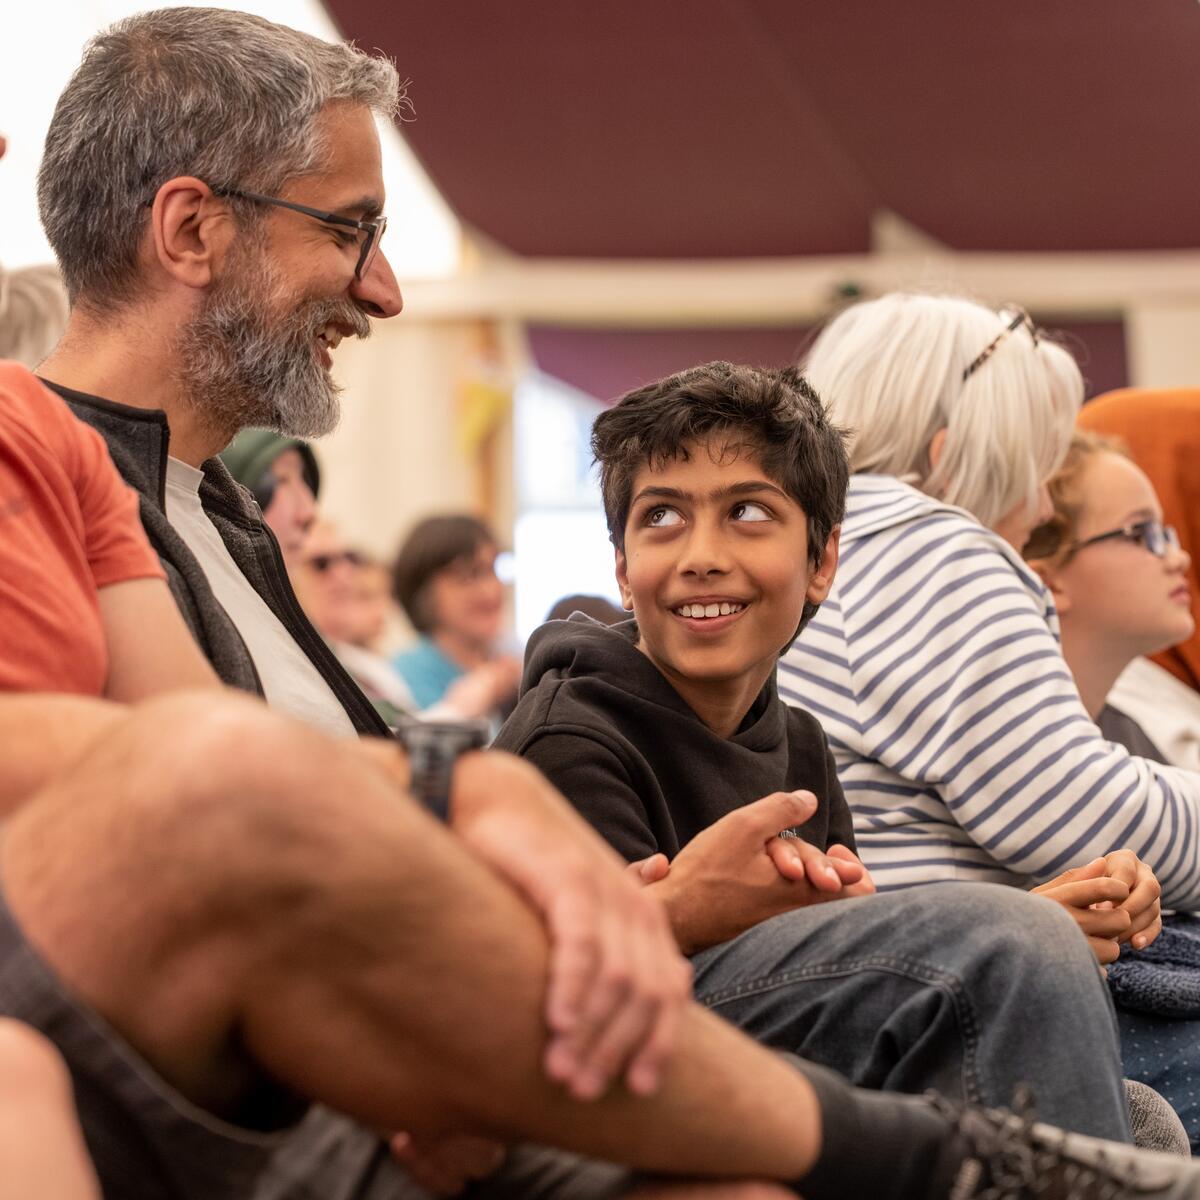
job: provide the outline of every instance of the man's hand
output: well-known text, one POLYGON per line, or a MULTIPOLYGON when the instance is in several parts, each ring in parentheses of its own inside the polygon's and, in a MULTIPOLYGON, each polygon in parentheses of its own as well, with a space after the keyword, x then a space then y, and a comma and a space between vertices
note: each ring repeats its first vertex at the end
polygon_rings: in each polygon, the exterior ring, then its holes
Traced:
POLYGON ((1085 935, 1097 959, 1102 965, 1115 961, 1120 952, 1119 941, 1129 934, 1132 924, 1130 913, 1123 907, 1131 897, 1131 887, 1127 880, 1111 875, 1107 858, 1097 858, 1087 865, 1069 870, 1052 880, 1033 889, 1033 893, 1062 904, 1075 920, 1085 935))
POLYGON ((639 888, 610 849, 532 766, 508 755, 491 751, 462 756, 455 769, 451 801, 451 825, 467 847, 524 895, 544 919, 551 941, 546 1017, 550 1035, 544 1061, 548 1076, 565 1084, 577 1099, 599 1097, 618 1074, 636 1095, 655 1092, 675 1040, 679 1019, 691 993, 691 968, 679 955, 664 909, 648 889, 639 888))
POLYGON ((404 1132, 393 1135, 389 1145, 394 1157, 418 1185, 437 1197, 453 1197, 461 1193, 470 1183, 487 1178, 496 1172, 503 1163, 506 1151, 501 1143, 469 1135, 449 1135, 438 1137, 423 1137, 404 1132))
POLYGON ((674 859, 666 876, 645 889, 662 897, 681 948, 687 955, 727 940, 758 923, 790 909, 845 896, 847 885, 861 884, 865 871, 855 857, 829 856, 798 839, 779 839, 779 831, 808 821, 818 804, 811 792, 776 793, 731 812, 697 835, 674 859))
POLYGON ((1134 949, 1143 949, 1154 941, 1162 930, 1160 895, 1161 887, 1152 869, 1129 849, 1110 852, 1104 859, 1109 876, 1126 884, 1129 889, 1128 897, 1119 907, 1130 915, 1129 928, 1117 938, 1118 942, 1131 944, 1134 949))

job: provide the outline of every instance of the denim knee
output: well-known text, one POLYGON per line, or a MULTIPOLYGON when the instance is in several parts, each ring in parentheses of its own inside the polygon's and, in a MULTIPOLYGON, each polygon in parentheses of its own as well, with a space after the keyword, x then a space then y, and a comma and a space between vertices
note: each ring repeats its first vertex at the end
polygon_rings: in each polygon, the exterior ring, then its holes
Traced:
POLYGON ((1003 960, 1008 970, 1025 976, 1035 983, 1041 980, 1053 986, 1070 982, 1095 990, 1098 997, 1104 994, 1096 961, 1086 938, 1063 905, 1014 887, 981 883, 947 886, 955 889, 952 901, 946 906, 955 910, 957 927, 972 941, 976 949, 1003 960))

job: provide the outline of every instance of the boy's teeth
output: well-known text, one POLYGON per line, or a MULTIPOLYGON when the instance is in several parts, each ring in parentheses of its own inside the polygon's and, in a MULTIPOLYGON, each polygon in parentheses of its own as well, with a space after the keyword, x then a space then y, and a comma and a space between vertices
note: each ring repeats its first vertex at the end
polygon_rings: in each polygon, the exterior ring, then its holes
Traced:
POLYGON ((682 616, 695 619, 704 619, 727 615, 740 611, 745 605, 729 602, 721 602, 705 604, 683 604, 676 611, 682 616))

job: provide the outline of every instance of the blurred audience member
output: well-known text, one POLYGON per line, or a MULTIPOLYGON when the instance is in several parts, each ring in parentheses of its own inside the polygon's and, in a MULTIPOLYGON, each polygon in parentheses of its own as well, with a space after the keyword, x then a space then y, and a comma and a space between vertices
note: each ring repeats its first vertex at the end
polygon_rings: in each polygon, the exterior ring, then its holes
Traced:
POLYGON ((458 695, 465 687, 487 713, 500 714, 512 708, 521 677, 520 658, 496 653, 503 619, 504 588, 495 571, 497 540, 484 522, 466 514, 427 517, 413 529, 401 548, 393 568, 393 593, 420 637, 416 644, 392 660, 422 708, 427 708, 448 697, 452 685, 458 695))
MULTIPOLYGON (((0 263, 0 359, 16 361, 33 368, 49 353, 66 327, 68 316, 67 296, 57 267, 51 264, 39 265, 8 271, 0 263)), ((6 139, 0 135, 0 160, 4 157, 7 145, 6 139)))
POLYGON ((556 602, 546 616, 546 621, 569 619, 574 612, 581 612, 595 620, 610 626, 630 618, 629 614, 603 597, 579 594, 575 594, 563 598, 556 602))
MULTIPOLYGON (((1182 548, 1192 557, 1187 579, 1191 592, 1192 619, 1200 623, 1200 573, 1196 565, 1200 541, 1200 389, 1165 390, 1125 389, 1098 398, 1085 406, 1077 422, 1082 429, 1121 438, 1137 465, 1146 473, 1161 502, 1164 521, 1176 528, 1182 548)), ((1200 771, 1200 634, 1194 632, 1189 638, 1150 657, 1133 659, 1109 694, 1110 702, 1141 725, 1169 763, 1200 771)))
POLYGON ((320 519, 312 527, 292 579, 306 613, 340 661, 390 725, 401 715, 416 715, 439 720, 470 719, 490 716, 497 707, 494 675, 489 666, 462 674, 434 703, 420 706, 402 675, 378 649, 388 624, 391 578, 386 567, 363 552, 349 547, 333 522, 320 519))
POLYGON ((390 726, 400 715, 414 712, 417 708, 408 687, 387 660, 369 647, 370 633, 382 631, 373 627, 374 615, 363 603, 362 574, 368 569, 364 555, 347 546, 335 524, 322 518, 313 523, 292 571, 293 586, 307 615, 339 660, 390 726))
POLYGON ((320 487, 320 470, 314 452, 305 441, 262 429, 242 430, 220 457, 235 479, 252 493, 279 544, 285 563, 291 572, 296 564, 315 516, 315 502, 320 487))

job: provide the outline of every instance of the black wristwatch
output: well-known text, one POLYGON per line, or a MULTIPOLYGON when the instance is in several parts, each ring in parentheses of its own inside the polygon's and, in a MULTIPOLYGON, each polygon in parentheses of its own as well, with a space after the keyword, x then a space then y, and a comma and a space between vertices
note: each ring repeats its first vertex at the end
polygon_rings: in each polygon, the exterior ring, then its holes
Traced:
POLYGON ((451 780, 455 763, 460 756, 469 751, 486 747, 491 737, 488 722, 482 720, 450 721, 425 721, 406 719, 396 727, 396 736, 407 752, 410 762, 412 794, 443 822, 448 819, 451 780))

